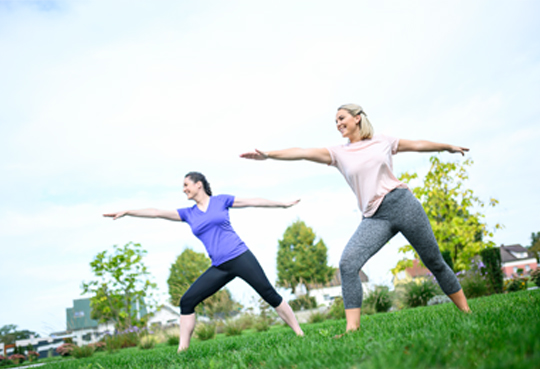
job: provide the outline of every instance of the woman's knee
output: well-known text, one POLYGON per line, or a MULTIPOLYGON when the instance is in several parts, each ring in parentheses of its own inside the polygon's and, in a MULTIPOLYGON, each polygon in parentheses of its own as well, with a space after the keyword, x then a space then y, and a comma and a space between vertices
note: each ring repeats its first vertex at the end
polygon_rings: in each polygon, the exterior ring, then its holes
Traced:
POLYGON ((180 302, 180 306, 181 314, 185 315, 194 313, 195 308, 198 303, 200 303, 193 297, 195 296, 191 296, 188 294, 184 294, 181 299, 180 302))
POLYGON ((345 257, 347 256, 343 255, 339 263, 339 267, 341 275, 348 275, 350 274, 357 275, 360 270, 362 266, 362 264, 360 260, 356 260, 350 257, 345 257))

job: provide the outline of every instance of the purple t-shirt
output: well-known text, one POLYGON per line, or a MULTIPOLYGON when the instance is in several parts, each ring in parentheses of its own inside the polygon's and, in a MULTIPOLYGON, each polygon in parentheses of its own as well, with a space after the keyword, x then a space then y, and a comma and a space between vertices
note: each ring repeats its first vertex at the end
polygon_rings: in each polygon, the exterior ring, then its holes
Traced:
POLYGON ((212 262, 212 266, 217 266, 240 255, 249 249, 235 232, 230 222, 228 209, 233 205, 235 197, 230 195, 219 195, 215 196, 211 196, 209 202, 206 212, 201 211, 196 205, 190 208, 186 208, 176 209, 181 219, 189 224, 194 235, 202 241, 212 262))

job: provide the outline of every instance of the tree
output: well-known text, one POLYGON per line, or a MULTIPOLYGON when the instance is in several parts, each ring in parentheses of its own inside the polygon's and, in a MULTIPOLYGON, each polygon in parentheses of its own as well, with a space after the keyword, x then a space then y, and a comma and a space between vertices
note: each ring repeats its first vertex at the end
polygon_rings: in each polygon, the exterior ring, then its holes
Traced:
MULTIPOLYGON (((170 274, 167 281, 169 289, 170 300, 172 304, 179 305, 182 296, 201 274, 211 266, 211 261, 205 254, 196 252, 187 247, 177 258, 170 268, 170 274)), ((216 316, 229 316, 233 311, 238 311, 243 307, 238 302, 234 301, 229 290, 224 288, 201 303, 196 309, 197 313, 206 315, 213 319, 216 316)))
POLYGON ((294 294, 298 285, 304 285, 309 295, 310 285, 317 284, 324 284, 332 277, 336 269, 327 265, 327 248, 322 239, 314 243, 316 236, 312 229, 306 225, 303 221, 298 220, 288 227, 283 234, 283 239, 279 241, 277 260, 278 279, 277 285, 282 287, 291 288, 294 294))
POLYGON ((539 259, 540 261, 540 232, 536 232, 535 234, 534 231, 531 235, 531 244, 529 248, 529 250, 535 254, 538 261, 539 259))
MULTIPOLYGON (((426 212, 437 241, 442 252, 448 251, 453 262, 455 271, 465 270, 469 268, 472 258, 482 250, 494 246, 494 241, 486 241, 484 237, 493 237, 493 232, 482 220, 486 216, 476 209, 481 209, 486 206, 479 198, 475 196, 472 190, 464 187, 464 183, 468 178, 466 167, 472 165, 474 161, 467 159, 461 164, 457 162, 442 163, 437 156, 430 157, 431 168, 424 178, 422 186, 412 188, 413 193, 421 202, 426 212)), ((411 261, 405 259, 398 262, 397 266, 392 270, 395 274, 411 265, 411 261)), ((401 180, 407 183, 418 177, 416 173, 405 173, 400 176, 401 180)), ((400 252, 414 251, 411 245, 400 248, 400 252)), ((496 206, 498 201, 492 198, 489 202, 488 206, 496 206)), ((494 228, 499 229, 503 227, 497 223, 494 228)), ((419 258, 415 251, 415 257, 419 258)))
POLYGON ((32 336, 36 337, 40 337, 38 333, 32 331, 26 330, 17 330, 18 326, 17 325, 9 324, 4 326, 0 328, 0 342, 6 344, 11 344, 15 343, 15 341, 19 340, 28 339, 32 336))
POLYGON ((106 251, 98 253, 90 265, 94 274, 99 279, 82 284, 83 294, 88 293, 94 294, 90 299, 92 310, 92 318, 97 319, 101 322, 107 322, 112 320, 115 324, 116 329, 121 330, 131 326, 145 323, 144 318, 139 315, 141 306, 150 306, 151 291, 156 288, 156 284, 151 282, 147 268, 142 261, 143 256, 147 253, 140 245, 130 242, 122 247, 114 245, 114 252, 110 254, 106 251))

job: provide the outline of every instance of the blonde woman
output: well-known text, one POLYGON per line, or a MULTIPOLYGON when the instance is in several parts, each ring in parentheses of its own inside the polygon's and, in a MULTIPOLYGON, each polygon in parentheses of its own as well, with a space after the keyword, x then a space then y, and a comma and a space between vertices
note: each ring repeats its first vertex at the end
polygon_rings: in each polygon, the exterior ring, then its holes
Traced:
POLYGON ((342 279, 342 291, 347 323, 346 332, 359 330, 363 296, 362 285, 358 273, 365 263, 399 232, 403 234, 418 253, 423 262, 436 278, 442 289, 462 312, 470 312, 467 300, 455 275, 443 259, 426 214, 419 202, 405 184, 397 179, 393 173, 392 155, 406 151, 427 152, 446 151, 463 155, 469 150, 463 147, 421 140, 409 140, 375 134, 372 126, 362 108, 355 104, 347 104, 339 107, 336 116, 336 128, 348 142, 344 145, 322 148, 294 148, 272 151, 263 151, 257 150, 239 155, 244 158, 258 160, 274 159, 279 160, 306 160, 334 166, 340 171, 355 194, 363 217, 360 224, 343 251, 339 265, 342 279))

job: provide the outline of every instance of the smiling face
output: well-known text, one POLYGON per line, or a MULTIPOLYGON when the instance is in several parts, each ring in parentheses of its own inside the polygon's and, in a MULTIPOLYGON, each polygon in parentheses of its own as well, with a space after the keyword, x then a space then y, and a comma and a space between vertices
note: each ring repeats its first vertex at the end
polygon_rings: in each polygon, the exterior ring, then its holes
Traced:
POLYGON ((353 116, 346 110, 340 109, 336 114, 336 127, 343 137, 349 139, 349 141, 354 142, 360 138, 360 127, 361 115, 353 116))
POLYGON ((192 200, 202 189, 202 187, 203 187, 201 182, 193 182, 190 177, 185 177, 184 180, 183 188, 183 192, 187 195, 188 200, 192 200))

